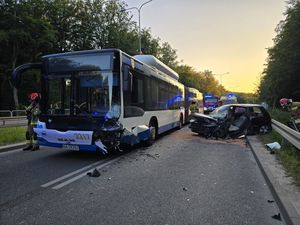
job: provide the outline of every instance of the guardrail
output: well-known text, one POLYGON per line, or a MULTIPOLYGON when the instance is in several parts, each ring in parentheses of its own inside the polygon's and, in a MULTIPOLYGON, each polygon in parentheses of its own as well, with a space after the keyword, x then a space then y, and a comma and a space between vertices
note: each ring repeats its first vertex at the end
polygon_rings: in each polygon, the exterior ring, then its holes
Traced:
POLYGON ((298 149, 300 149, 300 133, 281 123, 273 119, 272 120, 272 128, 276 131, 283 137, 298 149))
POLYGON ((27 120, 26 116, 19 116, 17 117, 0 117, 0 128, 12 127, 16 127, 25 126, 27 125, 27 120))
POLYGON ((26 114, 26 110, 0 110, 0 118, 6 117, 10 117, 25 116, 26 114))

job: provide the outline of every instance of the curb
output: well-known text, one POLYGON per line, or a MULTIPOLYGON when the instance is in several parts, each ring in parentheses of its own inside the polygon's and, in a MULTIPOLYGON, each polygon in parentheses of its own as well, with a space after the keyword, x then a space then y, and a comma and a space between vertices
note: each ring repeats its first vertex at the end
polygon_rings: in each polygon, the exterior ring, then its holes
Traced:
POLYGON ((23 143, 18 143, 9 145, 3 146, 0 147, 0 153, 3 152, 5 152, 18 149, 23 148, 26 144, 26 142, 21 142, 23 143))
MULTIPOLYGON (((271 168, 273 165, 268 164, 268 162, 263 160, 263 156, 266 155, 270 158, 270 155, 264 147, 261 142, 257 140, 257 136, 249 137, 247 136, 246 138, 251 150, 258 165, 274 198, 278 206, 284 220, 287 225, 293 225, 300 224, 300 215, 295 208, 295 204, 292 202, 298 200, 296 199, 300 197, 300 193, 293 193, 297 197, 293 199, 293 195, 292 191, 290 190, 292 185, 290 184, 285 184, 288 182, 279 182, 280 177, 271 168)), ((274 161, 276 159, 273 157, 274 161)))

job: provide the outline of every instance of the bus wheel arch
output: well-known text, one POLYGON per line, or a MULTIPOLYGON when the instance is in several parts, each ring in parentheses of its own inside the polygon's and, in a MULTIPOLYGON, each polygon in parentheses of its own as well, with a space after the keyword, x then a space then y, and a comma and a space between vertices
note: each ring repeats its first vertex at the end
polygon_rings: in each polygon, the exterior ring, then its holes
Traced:
POLYGON ((183 127, 183 113, 180 113, 179 119, 178 123, 179 121, 179 124, 177 128, 180 129, 183 127))
POLYGON ((156 117, 152 117, 149 122, 150 135, 148 140, 146 141, 146 145, 149 146, 150 146, 154 143, 157 138, 158 134, 158 122, 156 117))

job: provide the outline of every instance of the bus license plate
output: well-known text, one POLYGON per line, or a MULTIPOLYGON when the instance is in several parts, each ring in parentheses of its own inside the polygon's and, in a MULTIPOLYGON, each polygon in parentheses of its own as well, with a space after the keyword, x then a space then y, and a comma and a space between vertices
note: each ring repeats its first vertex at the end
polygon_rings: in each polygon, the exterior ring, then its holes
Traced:
POLYGON ((75 145, 71 145, 65 144, 63 146, 64 149, 69 150, 75 151, 79 151, 79 146, 75 145))

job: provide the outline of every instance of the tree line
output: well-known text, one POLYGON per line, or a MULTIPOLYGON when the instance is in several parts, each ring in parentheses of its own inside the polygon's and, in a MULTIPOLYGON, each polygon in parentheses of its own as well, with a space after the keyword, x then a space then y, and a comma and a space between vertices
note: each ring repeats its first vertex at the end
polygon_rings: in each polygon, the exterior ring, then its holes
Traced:
POLYGON ((273 106, 278 105, 279 100, 284 97, 293 99, 295 101, 300 101, 300 28, 300 0, 291 0, 288 1, 286 10, 284 14, 285 15, 285 19, 279 22, 276 28, 276 35, 274 39, 274 45, 268 49, 268 56, 259 87, 258 88, 258 93, 261 100, 266 101, 273 106))
MULTIPOLYGON (((39 82, 39 73, 32 71, 25 76, 22 89, 16 91, 11 82, 11 74, 13 69, 24 63, 40 61, 41 56, 46 54, 80 50, 111 48, 119 48, 130 55, 134 55, 138 54, 138 27, 136 22, 132 21, 132 14, 126 10, 127 4, 121 0, 10 0, 0 0, 0 50, 1 54, 0 61, 0 109, 9 109, 22 108, 27 104, 27 95, 33 91, 38 91, 39 87, 35 84, 39 82)), ((150 54, 155 56, 180 74, 180 81, 185 85, 196 88, 202 92, 209 91, 219 95, 226 91, 213 76, 212 71, 207 71, 199 72, 187 65, 181 65, 177 60, 176 50, 172 48, 168 42, 161 41, 160 38, 152 36, 150 28, 141 29, 142 51, 145 54, 150 54)))

